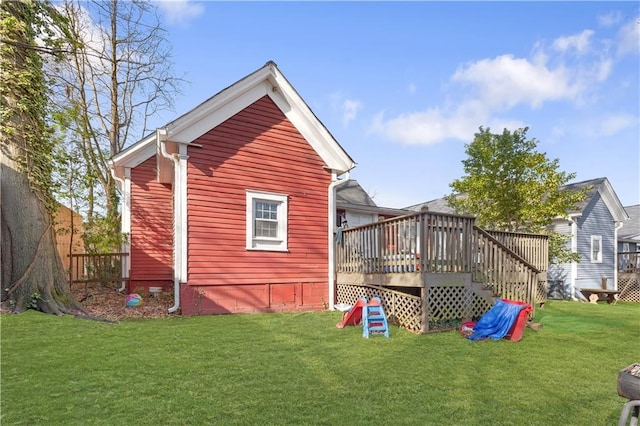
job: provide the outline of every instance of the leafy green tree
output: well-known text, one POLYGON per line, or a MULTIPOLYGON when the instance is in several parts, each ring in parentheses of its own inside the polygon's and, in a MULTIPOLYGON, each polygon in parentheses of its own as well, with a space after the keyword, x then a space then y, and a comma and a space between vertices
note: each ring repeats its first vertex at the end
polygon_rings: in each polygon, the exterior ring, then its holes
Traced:
POLYGON ((560 188, 575 177, 575 173, 567 173, 559 170, 559 159, 549 160, 545 153, 537 152, 537 139, 527 139, 528 126, 512 132, 506 129, 500 134, 491 133, 489 128, 480 127, 472 142, 465 146, 468 158, 463 161, 465 175, 451 183, 452 193, 446 197, 448 203, 455 211, 476 216, 478 225, 487 229, 515 232, 544 233, 550 234, 550 260, 559 263, 578 259, 577 253, 571 253, 566 246, 564 236, 547 231, 546 227, 557 217, 566 217, 567 213, 585 198, 587 189, 580 191, 568 191, 560 188))
POLYGON ((49 122, 51 112, 49 108, 50 82, 43 70, 43 57, 56 56, 61 50, 61 43, 67 42, 65 28, 66 22, 49 3, 29 0, 0 2, 0 68, 1 72, 0 99, 1 108, 0 121, 1 229, 2 305, 16 312, 32 308, 48 313, 59 314, 83 311, 70 291, 67 277, 57 252, 52 214, 56 206, 53 196, 52 165, 55 142, 49 122))

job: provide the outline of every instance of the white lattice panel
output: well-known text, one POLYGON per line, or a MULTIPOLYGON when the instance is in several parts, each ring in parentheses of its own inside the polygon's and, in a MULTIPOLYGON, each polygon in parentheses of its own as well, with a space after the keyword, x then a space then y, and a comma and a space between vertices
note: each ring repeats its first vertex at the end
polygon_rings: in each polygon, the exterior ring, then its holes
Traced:
POLYGON ((464 286, 433 286, 426 289, 429 313, 425 330, 422 325, 422 302, 421 298, 381 287, 349 284, 338 284, 337 289, 338 303, 343 303, 354 305, 359 298, 363 297, 369 300, 374 297, 380 297, 389 321, 408 330, 416 333, 437 331, 454 328, 464 319, 472 318, 476 320, 491 308, 491 304, 468 288, 464 286))
POLYGON ((369 300, 375 297, 379 297, 389 321, 410 331, 417 332, 421 332, 421 298, 380 287, 368 286, 362 286, 343 284, 338 284, 337 289, 337 293, 338 303, 343 303, 354 305, 359 298, 363 297, 369 300))
POLYGON ((640 280, 637 275, 636 277, 627 277, 618 279, 618 289, 620 292, 619 296, 621 301, 634 302, 640 303, 640 280))

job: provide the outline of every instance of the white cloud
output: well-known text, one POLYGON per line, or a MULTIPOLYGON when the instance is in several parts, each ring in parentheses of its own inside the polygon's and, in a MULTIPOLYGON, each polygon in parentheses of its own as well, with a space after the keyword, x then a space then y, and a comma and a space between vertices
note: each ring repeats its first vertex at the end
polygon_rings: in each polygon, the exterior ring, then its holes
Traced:
POLYGON ((204 13, 204 5, 199 2, 195 2, 188 0, 159 0, 158 5, 159 9, 163 11, 164 17, 168 24, 185 25, 190 21, 198 17, 204 13))
POLYGON ((613 67, 613 61, 610 59, 603 59, 602 61, 596 64, 597 66, 595 69, 596 73, 595 74, 595 79, 600 82, 605 81, 610 75, 612 71, 613 67))
MULTIPOLYGON (((535 110, 550 102, 567 102, 579 106, 595 101, 597 91, 606 80, 610 78, 615 62, 610 54, 609 41, 594 38, 593 30, 585 30, 576 34, 557 38, 547 46, 541 43, 534 45, 530 58, 506 54, 461 65, 451 76, 446 97, 449 101, 457 94, 459 98, 446 107, 432 106, 422 111, 409 112, 385 119, 383 113, 376 116, 371 130, 387 136, 391 141, 406 144, 432 144, 448 139, 470 140, 480 125, 501 130, 505 128, 512 130, 525 126, 521 120, 503 117, 516 107, 527 106, 535 110)), ((628 35, 639 29, 626 27, 620 34, 621 46, 627 46, 633 38, 628 35)), ((621 122, 614 120, 606 128, 613 130, 621 122)), ((638 49, 637 34, 634 49, 638 49)))
POLYGON ((573 79, 568 69, 561 65, 553 69, 548 67, 543 63, 534 63, 522 58, 515 58, 511 55, 503 55, 492 59, 484 59, 457 70, 452 77, 452 81, 470 84, 484 102, 496 109, 511 108, 519 104, 527 104, 535 108, 539 107, 548 100, 576 99, 581 90, 581 85, 573 79))
POLYGON ((356 119, 359 112, 363 107, 363 103, 358 100, 348 98, 338 91, 329 96, 332 109, 335 113, 340 115, 342 123, 346 128, 349 124, 349 123, 356 119))
POLYGON ((610 13, 598 16, 598 25, 605 27, 609 27, 618 24, 622 19, 622 14, 618 11, 612 11, 610 13))
POLYGON ((373 127, 377 129, 393 140, 405 144, 433 144, 447 138, 461 138, 466 132, 462 128, 462 126, 456 125, 456 118, 452 116, 447 116, 437 109, 433 109, 422 112, 403 114, 384 122, 382 113, 375 117, 373 127))
POLYGON ((454 139, 468 142, 472 140, 474 134, 480 126, 488 127, 501 130, 505 128, 513 130, 525 126, 520 121, 490 117, 490 112, 482 103, 472 100, 459 105, 455 110, 448 112, 435 108, 424 111, 405 114, 385 121, 383 112, 377 114, 374 118, 371 130, 383 134, 393 141, 405 144, 435 144, 447 139, 454 139))
POLYGON ((551 139, 554 140, 561 139, 565 136, 566 132, 566 128, 562 125, 556 125, 551 128, 551 139))
POLYGON ((590 40, 594 33, 592 30, 585 30, 581 32, 581 33, 569 36, 561 37, 558 38, 553 41, 552 46, 554 49, 560 52, 566 52, 571 50, 575 50, 578 54, 582 54, 586 53, 589 48, 590 44, 590 40))
POLYGON ((619 132, 626 129, 637 125, 638 121, 637 117, 629 114, 622 114, 618 115, 611 115, 603 118, 599 123, 599 128, 596 135, 605 137, 614 135, 619 132))
POLYGON ((342 103, 342 110, 343 114, 342 121, 344 126, 346 126, 352 121, 356 118, 357 114, 362 107, 362 103, 360 101, 349 99, 345 99, 342 103))
POLYGON ((636 55, 640 53, 640 18, 631 21, 622 27, 618 33, 617 44, 618 47, 617 52, 619 56, 630 54, 636 55))
POLYGON ((86 9, 82 3, 67 3, 56 5, 57 10, 69 19, 69 24, 77 34, 82 44, 85 55, 80 59, 78 64, 69 56, 66 64, 72 69, 82 69, 85 74, 90 72, 88 67, 92 67, 92 72, 97 74, 106 73, 108 69, 108 65, 104 60, 108 44, 108 31, 92 18, 90 11, 86 9))

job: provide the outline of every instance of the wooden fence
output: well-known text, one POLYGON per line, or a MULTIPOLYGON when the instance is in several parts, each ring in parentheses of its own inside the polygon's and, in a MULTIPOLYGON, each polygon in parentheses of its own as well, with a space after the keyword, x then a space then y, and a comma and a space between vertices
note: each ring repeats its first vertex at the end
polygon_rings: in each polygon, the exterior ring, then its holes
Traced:
POLYGON ((99 288, 103 290, 116 290, 122 287, 128 280, 128 278, 123 270, 123 261, 130 254, 126 253, 104 253, 100 254, 72 254, 70 263, 69 276, 70 284, 73 289, 74 285, 80 284, 84 286, 85 294, 85 298, 88 296, 90 284, 98 284, 99 288))

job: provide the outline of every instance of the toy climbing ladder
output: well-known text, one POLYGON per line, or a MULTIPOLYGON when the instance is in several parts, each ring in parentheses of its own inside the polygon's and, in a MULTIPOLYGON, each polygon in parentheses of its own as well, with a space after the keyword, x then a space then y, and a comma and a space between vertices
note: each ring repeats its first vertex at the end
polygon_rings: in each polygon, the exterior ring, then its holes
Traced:
POLYGON ((368 338, 370 334, 384 334, 385 337, 389 338, 388 322, 382 306, 380 298, 375 297, 371 301, 363 307, 362 314, 363 337, 368 338))

